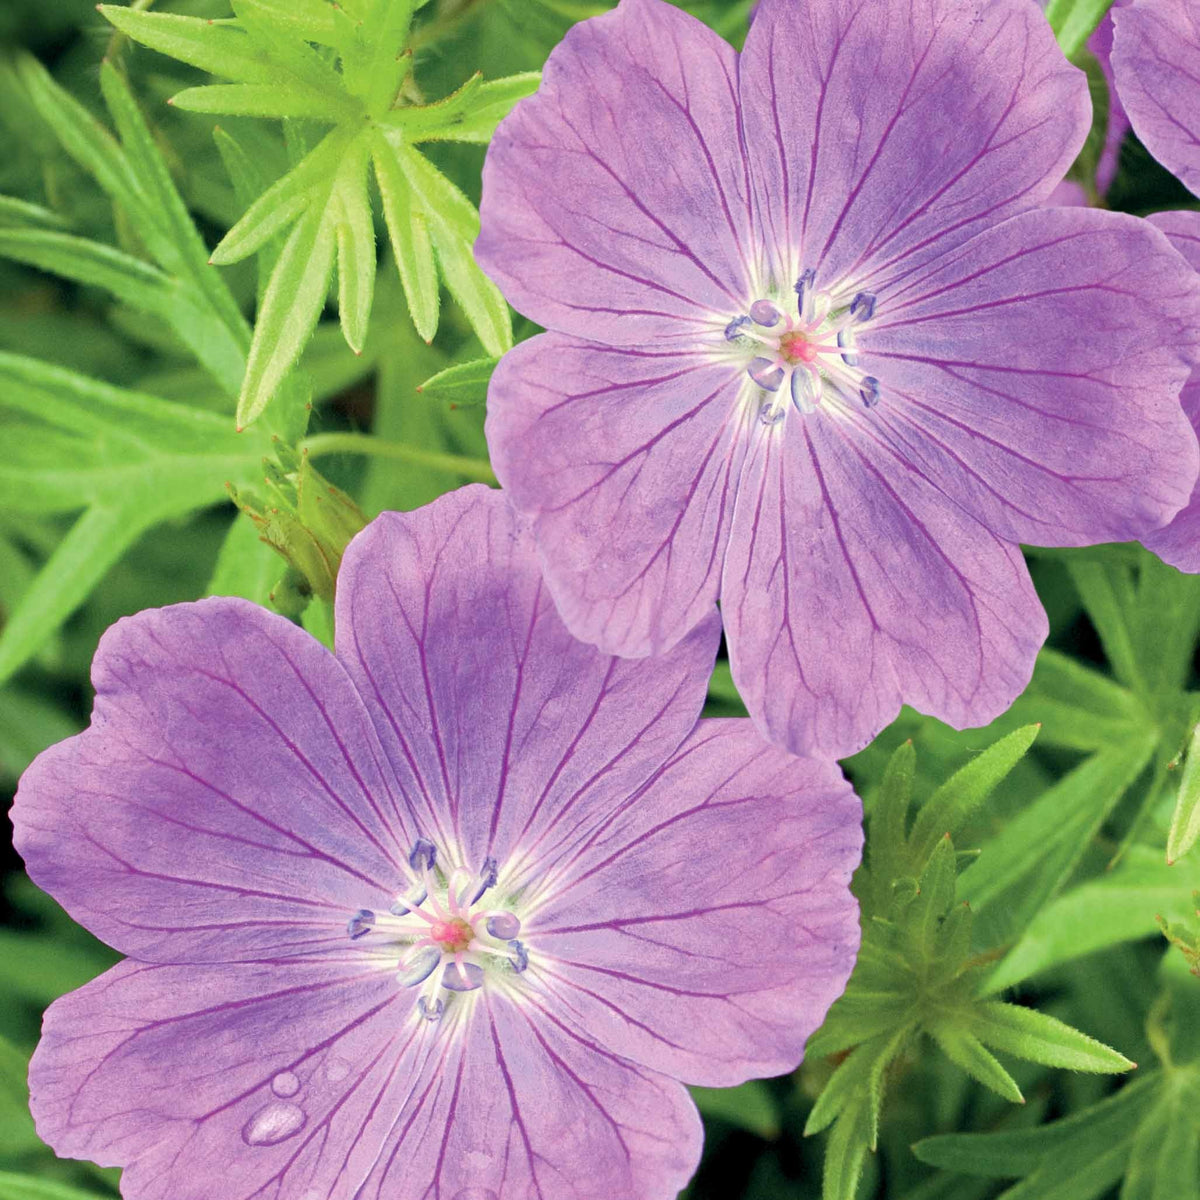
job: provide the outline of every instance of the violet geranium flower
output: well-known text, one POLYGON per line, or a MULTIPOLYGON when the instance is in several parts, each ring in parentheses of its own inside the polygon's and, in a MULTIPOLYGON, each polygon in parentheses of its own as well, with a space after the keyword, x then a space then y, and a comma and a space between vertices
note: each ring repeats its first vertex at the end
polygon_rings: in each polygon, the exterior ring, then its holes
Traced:
POLYGON ((1029 0, 762 0, 741 57, 704 25, 660 0, 623 0, 617 11, 577 25, 549 58, 541 88, 502 123, 486 160, 479 259, 517 308, 552 331, 520 345, 501 362, 489 393, 488 435, 495 468, 516 507, 531 518, 551 593, 574 634, 622 656, 662 653, 721 602, 734 679, 760 729, 791 749, 844 755, 862 746, 907 702, 958 727, 991 720, 1024 688, 1047 627, 1017 543, 1070 546, 1136 538, 1166 523, 1186 501, 1197 476, 1197 442, 1178 400, 1200 340, 1200 281, 1157 228, 1124 214, 1042 206, 1084 142, 1090 109, 1084 76, 1063 59, 1042 12, 1029 0))
MULTIPOLYGON (((1200 0, 1138 0, 1113 9, 1115 29, 1112 62, 1116 95, 1128 110, 1136 133, 1150 152, 1194 193, 1200 196, 1200 0)), ((1168 563, 1187 572, 1200 572, 1200 485, 1187 504, 1166 527, 1142 537, 1143 543, 1168 563)), ((1200 212, 1183 211, 1156 214, 1150 218, 1200 272, 1200 212)), ((1183 404, 1195 430, 1200 431, 1200 373, 1198 369, 1182 392, 1183 404)))
POLYGON ((720 1085, 790 1069, 849 974, 858 941, 857 908, 847 886, 860 849, 860 805, 834 765, 794 758, 761 741, 748 721, 697 721, 719 634, 713 614, 662 658, 638 663, 609 658, 568 635, 543 588, 533 546, 499 493, 474 486, 411 515, 385 514, 354 539, 340 572, 336 657, 286 620, 241 600, 215 599, 140 614, 107 632, 95 659, 96 708, 90 729, 44 753, 23 777, 15 808, 17 843, 35 880, 128 960, 50 1008, 31 1070, 32 1105, 40 1134, 61 1154, 124 1166, 123 1195, 145 1200, 673 1200, 698 1161, 701 1125, 681 1081, 720 1085))

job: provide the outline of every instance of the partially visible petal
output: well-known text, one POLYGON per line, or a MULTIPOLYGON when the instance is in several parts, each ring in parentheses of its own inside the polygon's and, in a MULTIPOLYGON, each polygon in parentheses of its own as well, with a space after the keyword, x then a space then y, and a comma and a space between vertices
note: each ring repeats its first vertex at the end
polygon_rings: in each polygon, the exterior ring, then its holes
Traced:
POLYGON ((387 1120, 391 1127, 384 1148, 369 1165, 357 1150, 350 1166, 370 1165, 370 1175, 353 1200, 674 1200, 695 1169, 700 1155, 701 1124, 685 1089, 674 1081, 635 1067, 598 1042, 575 1031, 552 1010, 489 995, 480 997, 468 1027, 435 1044, 418 1075, 397 1086, 387 1120))
POLYGON ((791 0, 762 0, 739 64, 739 88, 758 211, 768 245, 776 247, 778 271, 815 268, 818 288, 849 281, 873 290, 947 251, 989 224, 1044 202, 1078 153, 1091 122, 1085 76, 1066 62, 1043 15, 1028 0, 996 0, 983 6, 951 0, 865 0, 804 4, 791 0))
POLYGON ((861 851, 861 804, 833 763, 793 756, 764 742, 748 721, 703 721, 647 789, 629 805, 615 811, 608 828, 560 862, 553 876, 533 886, 548 898, 522 932, 531 951, 531 974, 599 1043, 646 1066, 695 1084, 726 1086, 795 1069, 808 1038, 846 984, 859 943, 858 906, 848 887, 861 851))
MULTIPOLYGON (((1172 521, 1161 529, 1145 535, 1141 539, 1144 545, 1170 564, 1181 570, 1193 573, 1200 572, 1200 483, 1197 483, 1188 502, 1172 521)), ((1172 243, 1196 270, 1200 272, 1200 212, 1184 211, 1155 214, 1148 219, 1164 232, 1172 243)), ((1200 368, 1196 368, 1181 393, 1183 409, 1195 431, 1200 435, 1200 368)))
POLYGON ((633 344, 669 334, 690 339, 713 329, 714 312, 731 319, 747 307, 751 259, 748 173, 739 142, 735 54, 730 45, 696 19, 659 0, 623 0, 616 12, 577 24, 549 57, 538 94, 521 102, 495 133, 485 162, 477 258, 516 309, 542 325, 613 344, 633 344))
POLYGON ((545 589, 532 538, 502 493, 478 485, 450 493, 415 514, 386 513, 354 539, 342 563, 337 602, 337 654, 369 704, 385 747, 413 800, 421 833, 477 870, 487 855, 505 863, 517 844, 533 845, 551 825, 589 829, 609 811, 613 796, 629 796, 657 770, 694 726, 704 699, 721 629, 714 609, 672 652, 650 660, 615 660, 570 636, 545 589))
POLYGON ((575 635, 612 653, 633 656, 662 653, 714 610, 723 552, 752 409, 740 400, 746 376, 735 366, 714 364, 705 358, 644 349, 614 349, 549 333, 521 344, 500 363, 489 390, 488 441, 497 474, 516 508, 531 517, 550 587, 566 624, 575 635))
POLYGON ((127 960, 98 979, 55 1002, 46 1013, 43 1035, 30 1068, 31 1105, 40 1136, 61 1155, 123 1167, 122 1194, 129 1200, 347 1200, 363 1177, 346 1173, 352 1155, 376 1156, 386 1132, 368 1121, 376 1105, 398 1106, 406 1080, 398 1065, 415 1057, 410 1047, 428 1024, 411 1015, 412 994, 398 989, 391 973, 352 965, 315 970, 294 965, 154 966, 127 960))
POLYGON ((41 754, 21 780, 13 813, 17 846, 33 879, 84 925, 117 949, 149 961, 217 961, 338 951, 346 937, 346 919, 361 907, 385 906, 404 884, 399 865, 411 841, 411 826, 366 710, 343 668, 316 640, 284 619, 244 600, 213 599, 143 613, 115 624, 102 639, 92 668, 96 700, 91 728, 41 754))
POLYGON ((793 751, 840 758, 859 750, 892 720, 904 702, 959 728, 988 722, 1006 709, 1026 685, 1048 625, 1018 548, 995 538, 878 438, 869 412, 827 410, 760 431, 739 492, 722 584, 722 608, 734 680, 754 720, 769 738, 793 751))
POLYGON ((1112 62, 1118 94, 1138 136, 1154 157, 1182 180, 1192 192, 1200 195, 1200 6, 1193 0, 1135 0, 1113 8, 1114 32, 1112 62))
POLYGON ((1063 546, 1130 540, 1162 525, 1186 502, 1200 467, 1196 438, 1180 409, 1178 394, 1200 352, 1200 280, 1161 234, 1144 220, 1095 210, 1042 208, 1001 223, 894 289, 879 294, 874 317, 857 339, 863 368, 881 381, 881 403, 865 418, 877 437, 1006 541, 1063 546))

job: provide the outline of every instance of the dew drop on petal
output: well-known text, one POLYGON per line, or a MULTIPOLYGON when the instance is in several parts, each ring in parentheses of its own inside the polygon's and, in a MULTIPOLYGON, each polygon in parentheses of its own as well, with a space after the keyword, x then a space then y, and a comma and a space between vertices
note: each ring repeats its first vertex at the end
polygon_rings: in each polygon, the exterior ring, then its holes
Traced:
POLYGON ((258 1111, 246 1124, 242 1131, 243 1140, 250 1146, 272 1146, 292 1137, 302 1129, 307 1121, 307 1114, 293 1103, 275 1102, 258 1111))
POLYGON ((289 1070, 276 1075, 273 1079, 271 1085, 272 1090, 276 1096, 284 1098, 295 1096, 300 1089, 301 1085, 299 1078, 289 1070))

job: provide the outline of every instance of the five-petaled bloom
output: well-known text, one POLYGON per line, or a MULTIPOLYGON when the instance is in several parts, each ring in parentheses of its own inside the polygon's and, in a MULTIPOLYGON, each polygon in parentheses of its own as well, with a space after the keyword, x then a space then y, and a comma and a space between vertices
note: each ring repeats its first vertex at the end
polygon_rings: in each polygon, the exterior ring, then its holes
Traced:
MULTIPOLYGON (((1113 9, 1114 32, 1112 66, 1116 96, 1126 109, 1137 134, 1148 149, 1194 193, 1200 196, 1200 0, 1138 0, 1113 9)), ((1188 572, 1200 572, 1200 483, 1188 503, 1167 526, 1142 538, 1145 545, 1171 564, 1188 572)), ((1154 214, 1151 219, 1200 272, 1200 212, 1194 210, 1154 214)), ((1195 429, 1200 433, 1200 366, 1182 392, 1183 405, 1195 429)))
POLYGON ((569 636, 543 589, 533 544, 499 493, 473 486, 412 515, 384 515, 352 542, 339 577, 336 658, 296 626, 245 601, 216 599, 141 614, 110 629, 96 656, 93 726, 42 755, 22 779, 15 810, 18 844, 33 878, 128 960, 51 1007, 31 1071, 32 1105, 41 1135, 60 1153, 125 1166, 124 1195, 140 1200, 669 1200, 685 1184, 699 1157, 700 1123, 682 1082, 722 1085, 789 1070, 848 976, 858 943, 857 908, 847 886, 860 849, 860 805, 834 765, 792 757, 762 741, 747 720, 697 720, 720 634, 714 613, 664 656, 643 663, 611 658, 569 636))
POLYGON ((1178 400, 1200 343, 1200 280, 1157 228, 1124 214, 1042 206, 1082 145, 1091 118, 1085 78, 1064 59, 1042 14, 1030 0, 762 0, 741 57, 702 24, 661 0, 623 0, 616 12, 577 25, 550 57, 539 94, 522 102, 499 128, 486 160, 479 259, 517 308, 552 331, 522 344, 501 362, 489 394, 488 435, 496 470, 517 508, 531 517, 551 592, 573 633, 618 655, 663 653, 720 600, 735 681, 760 729, 789 748, 845 754, 863 745, 907 702, 960 727, 994 718, 1025 685, 1047 626, 1017 543, 1071 546, 1139 537, 1167 522, 1187 500, 1197 476, 1197 442, 1178 400))

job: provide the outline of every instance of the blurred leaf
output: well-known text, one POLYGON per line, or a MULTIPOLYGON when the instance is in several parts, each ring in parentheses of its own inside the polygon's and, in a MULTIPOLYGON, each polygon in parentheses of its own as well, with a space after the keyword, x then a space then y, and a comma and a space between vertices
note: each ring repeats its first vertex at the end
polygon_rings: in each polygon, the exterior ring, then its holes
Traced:
POLYGON ((27 1056, 21 1052, 6 1039, 0 1036, 0 1155, 10 1158, 40 1146, 29 1111, 27 1082, 28 1064, 27 1056))
POLYGON ((1113 0, 1048 0, 1045 11, 1064 54, 1069 58, 1074 56, 1084 45, 1112 4, 1113 0))
POLYGON ((499 359, 494 357, 456 364, 437 373, 418 386, 416 391, 431 399, 458 407, 481 405, 486 402, 489 382, 499 359))
POLYGON ((1191 913, 1190 891, 1200 880, 1180 874, 1180 868, 1166 866, 1160 855, 1146 848, 1134 847, 1123 861, 1108 874, 1073 889, 1038 911, 1020 940, 987 979, 988 991, 999 991, 1048 968, 1117 943, 1152 934, 1156 928, 1156 914, 1179 920, 1191 913))
POLYGON ((259 531, 251 521, 238 515, 231 524, 220 551, 213 574, 207 589, 207 595, 238 596, 268 607, 273 588, 283 573, 284 565, 277 553, 261 539, 259 531))
POLYGON ((1169 863, 1173 863, 1187 854, 1200 837, 1200 725, 1193 730, 1179 785, 1178 795, 1168 835, 1166 856, 1169 863))
POLYGON ((26 1175, 21 1175, 0 1171, 0 1196, 5 1200, 108 1200, 107 1196, 91 1191, 85 1191, 66 1185, 26 1175))
POLYGON ((79 732, 79 722, 46 696, 36 691, 11 687, 0 688, 0 782, 15 781, 37 755, 54 743, 79 732))
POLYGON ((698 1109, 704 1117, 720 1119, 767 1140, 778 1138, 780 1131, 780 1117, 777 1105, 769 1087, 762 1081, 752 1080, 737 1087, 725 1088, 709 1088, 693 1087, 689 1089, 698 1109))
POLYGON ((67 223, 63 217, 51 210, 16 197, 0 195, 0 227, 14 226, 20 228, 41 228, 62 229, 67 223))

